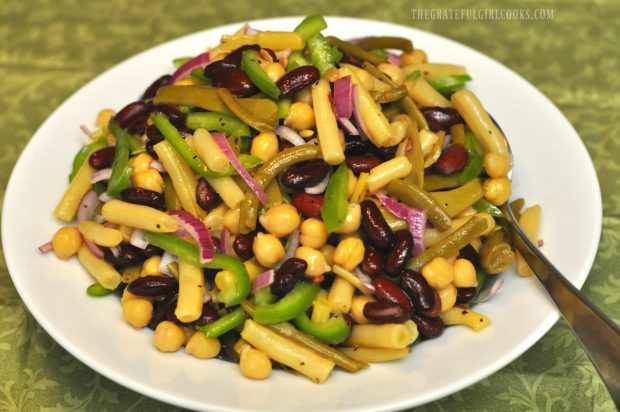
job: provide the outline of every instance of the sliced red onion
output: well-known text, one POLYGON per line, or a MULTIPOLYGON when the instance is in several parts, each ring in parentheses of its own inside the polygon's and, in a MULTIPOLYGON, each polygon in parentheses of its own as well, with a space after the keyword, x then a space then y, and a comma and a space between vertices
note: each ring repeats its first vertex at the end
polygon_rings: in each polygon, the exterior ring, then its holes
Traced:
POLYGON ((283 58, 287 59, 290 55, 292 53, 292 49, 285 49, 276 51, 275 52, 276 57, 279 61, 283 58))
POLYGON ((83 239, 84 243, 92 254, 98 258, 103 260, 104 255, 102 250, 96 245, 92 242, 86 239, 83 239))
POLYGON ((537 246, 540 248, 544 246, 544 240, 542 239, 538 239, 537 242, 537 246))
POLYGON ((195 217, 191 213, 184 211, 169 211, 168 213, 176 219, 181 227, 186 230, 193 239, 197 242, 199 249, 199 258, 201 264, 209 262, 213 260, 215 252, 215 247, 209 232, 204 223, 195 217))
POLYGON ((481 303, 489 301, 497 294, 504 282, 504 278, 498 278, 495 282, 491 287, 480 292, 474 303, 481 303))
POLYGON ((134 229, 130 238, 130 244, 140 249, 145 250, 149 243, 145 240, 144 234, 144 231, 141 229, 135 228, 137 229, 134 229))
POLYGON ((114 247, 110 247, 109 249, 113 256, 116 258, 120 256, 120 251, 121 253, 120 247, 116 246, 114 247))
POLYGON ((283 259, 274 266, 276 270, 287 260, 293 257, 295 257, 295 253, 300 244, 300 231, 301 230, 297 229, 290 234, 289 235, 285 248, 285 255, 283 259))
POLYGON ((112 197, 107 194, 107 192, 102 192, 99 196, 98 198, 101 202, 106 203, 113 199, 112 197))
POLYGON ((337 79, 334 83, 334 100, 335 112, 338 117, 349 119, 352 114, 352 78, 350 75, 337 79))
POLYGON ((47 253, 52 251, 53 250, 52 243, 51 241, 48 242, 38 247, 38 250, 42 253, 47 253))
POLYGON ((386 195, 380 191, 373 193, 377 198, 388 211, 397 217, 401 219, 406 219, 409 213, 409 207, 405 206, 394 199, 386 195))
POLYGON ((411 253, 415 256, 421 253, 425 250, 424 236, 424 232, 426 228, 427 216, 424 210, 406 206, 398 202, 394 199, 380 192, 376 192, 374 193, 377 198, 389 212, 401 219, 405 219, 408 223, 409 229, 414 241, 414 246, 411 253))
POLYGON ((89 137, 93 136, 91 131, 87 126, 82 124, 81 126, 80 124, 80 129, 83 133, 89 137))
POLYGON ((251 288, 251 292, 254 293, 260 289, 267 286, 271 285, 274 281, 275 273, 273 269, 264 272, 256 277, 252 282, 251 288))
POLYGON ((254 193, 255 193, 262 204, 266 204, 268 201, 266 194, 260 186, 242 165, 232 149, 224 134, 220 133, 213 133, 212 136, 215 141, 230 161, 232 165, 254 193))
POLYGON ((330 176, 329 172, 317 185, 310 187, 308 187, 304 189, 305 193, 312 194, 319 194, 323 193, 326 189, 328 185, 330 176))
POLYGON ((168 252, 164 252, 160 260, 160 263, 158 267, 158 270, 162 273, 170 277, 173 277, 173 275, 169 268, 168 269, 169 264, 174 263, 172 262, 177 262, 178 260, 176 256, 168 252))
POLYGON ((400 56, 398 56, 392 53, 387 53, 387 56, 386 56, 388 63, 398 66, 400 66, 401 62, 400 56))
POLYGON ((446 134, 444 138, 444 140, 442 146, 442 150, 445 150, 450 144, 452 139, 452 135, 450 134, 446 134))
POLYGON ((361 134, 360 133, 350 120, 349 118, 339 117, 337 117, 337 120, 340 125, 348 135, 353 136, 358 136, 361 134))
POLYGON ((187 231, 183 228, 179 228, 178 230, 173 233, 173 235, 181 238, 185 238, 190 237, 190 235, 188 231, 187 231))
POLYGON ((202 67, 203 68, 207 66, 211 61, 210 57, 209 52, 205 52, 191 59, 177 69, 170 79, 169 84, 174 84, 179 80, 190 74, 192 70, 202 67))
POLYGON ((354 84, 352 87, 353 91, 353 112, 357 123, 361 138, 367 141, 370 135, 365 124, 360 110, 359 103, 359 94, 358 85, 354 84))
POLYGON ((207 303, 213 300, 212 292, 209 290, 205 290, 205 293, 203 297, 203 304, 206 303, 207 303))
POLYGON ((225 228, 221 231, 220 238, 220 247, 219 247, 222 254, 229 256, 230 254, 230 232, 225 228))
POLYGON ((96 193, 92 190, 89 190, 83 197, 78 207, 77 216, 77 221, 92 220, 94 216, 97 205, 99 201, 96 193))
POLYGON ((154 169, 161 173, 167 172, 166 171, 162 163, 154 160, 149 164, 150 168, 154 169))
POLYGON ((286 126, 282 125, 275 128, 275 133, 280 137, 289 142, 295 146, 298 146, 306 144, 305 140, 297 133, 293 130, 286 126))
POLYGON ((244 33, 246 35, 254 35, 260 32, 260 30, 255 29, 249 26, 247 26, 246 28, 245 26, 244 33))
POLYGON ((109 180, 112 174, 112 169, 110 168, 104 168, 93 173, 90 177, 90 181, 91 183, 95 183, 106 180, 109 180))
POLYGON ((362 284, 371 294, 374 293, 375 289, 374 285, 372 283, 372 279, 366 274, 357 266, 354 271, 354 273, 360 280, 362 284))

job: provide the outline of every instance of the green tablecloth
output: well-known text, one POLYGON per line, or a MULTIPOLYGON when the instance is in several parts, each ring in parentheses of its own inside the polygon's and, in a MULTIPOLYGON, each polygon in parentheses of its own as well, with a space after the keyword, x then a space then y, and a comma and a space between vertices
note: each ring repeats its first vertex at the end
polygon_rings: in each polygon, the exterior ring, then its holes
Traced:
MULTIPOLYGON (((484 52, 515 70, 547 94, 576 127, 596 165, 603 192, 604 215, 601 243, 594 266, 583 290, 618 322, 620 315, 620 197, 616 190, 620 181, 620 87, 618 38, 620 34, 620 3, 615 0, 584 1, 548 0, 502 3, 502 7, 528 9, 531 13, 538 8, 553 9, 553 20, 413 20, 411 9, 470 7, 456 0, 439 2, 406 0, 341 2, 318 0, 156 2, 152 1, 4 0, 0 12, 0 203, 11 170, 23 147, 44 119, 75 90, 107 68, 144 49, 185 34, 226 23, 282 15, 303 15, 313 13, 366 17, 405 24, 447 36, 484 52)), ((0 410, 173 410, 177 408, 141 396, 93 372, 58 346, 30 316, 12 284, 0 249, 0 410)), ((614 406, 600 379, 562 320, 529 351, 496 374, 463 391, 423 407, 418 410, 614 411, 614 406)), ((477 10, 498 7, 493 1, 475 1, 477 10)))

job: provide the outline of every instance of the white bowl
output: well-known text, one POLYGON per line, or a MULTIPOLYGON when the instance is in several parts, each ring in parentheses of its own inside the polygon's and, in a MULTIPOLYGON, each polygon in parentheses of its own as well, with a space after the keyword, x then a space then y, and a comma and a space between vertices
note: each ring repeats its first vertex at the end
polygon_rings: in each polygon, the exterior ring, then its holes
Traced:
MULTIPOLYGON (((41 126, 18 160, 6 192, 2 230, 5 257, 16 288, 34 317, 59 344, 97 372, 131 389, 166 402, 193 409, 230 411, 245 410, 288 411, 292 410, 351 411, 391 410, 419 405, 450 394, 476 382, 508 364, 535 343, 558 320, 558 312, 535 278, 520 278, 511 270, 503 275, 506 283, 496 299, 475 308, 491 317, 492 325, 478 334, 464 327, 449 327, 440 338, 413 346, 412 354, 405 360, 375 365, 356 375, 337 370, 323 386, 277 370, 268 381, 252 381, 242 378, 236 365, 218 360, 200 361, 184 353, 162 354, 151 345, 151 330, 135 331, 123 321, 118 299, 112 295, 98 300, 87 296, 84 289, 93 281, 76 260, 64 262, 38 252, 36 247, 48 241, 60 225, 52 216, 53 208, 65 189, 72 157, 85 140, 78 128, 80 124, 92 124, 98 111, 106 106, 117 110, 137 98, 156 77, 173 71, 172 58, 196 54, 217 43, 221 35, 235 32, 242 24, 233 24, 182 37, 134 56, 97 77, 64 102, 41 126)), ((432 61, 464 64, 474 80, 469 85, 507 134, 515 156, 513 198, 526 197, 528 204, 539 203, 543 208, 543 221, 540 238, 544 239, 543 253, 579 288, 588 276, 597 248, 601 225, 600 191, 594 168, 578 135, 560 111, 537 89, 505 66, 467 47, 436 35, 399 25, 360 19, 330 17, 328 33, 345 38, 367 35, 396 35, 411 38, 416 46, 425 50, 432 61)), ((257 29, 292 30, 301 18, 279 18, 250 22, 257 29)))

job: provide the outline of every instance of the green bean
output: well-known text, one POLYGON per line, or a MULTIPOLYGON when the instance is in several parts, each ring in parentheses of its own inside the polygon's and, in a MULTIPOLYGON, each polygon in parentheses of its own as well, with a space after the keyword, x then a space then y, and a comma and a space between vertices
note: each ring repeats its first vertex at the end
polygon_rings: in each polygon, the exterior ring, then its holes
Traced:
POLYGON ((479 200, 483 198, 483 190, 479 179, 475 179, 455 189, 447 191, 433 192, 429 194, 437 203, 441 205, 446 214, 451 218, 459 214, 479 200))
POLYGON ((388 103, 400 100, 407 96, 408 94, 407 90, 405 86, 401 86, 392 89, 388 91, 378 92, 372 92, 373 99, 379 104, 388 103))
POLYGON ((377 64, 383 63, 387 61, 385 57, 382 57, 377 55, 358 46, 346 41, 341 40, 333 36, 328 36, 327 38, 332 46, 334 46, 338 48, 342 51, 353 56, 372 63, 377 64))
POLYGON ((410 259, 407 264, 407 268, 412 270, 419 271, 432 260, 437 257, 448 257, 455 254, 487 229, 487 220, 481 216, 474 215, 470 220, 451 234, 439 242, 431 246, 420 254, 410 259))
POLYGON ((377 37, 371 37, 365 38, 357 42, 357 45, 362 48, 367 50, 374 49, 396 49, 401 50, 405 52, 409 52, 413 51, 413 45, 410 39, 405 38, 401 37, 389 36, 381 36, 377 37))
POLYGON ((426 211, 429 220, 438 230, 443 231, 450 229, 451 225, 451 219, 441 206, 429 193, 422 189, 418 185, 398 179, 390 183, 388 187, 388 194, 392 196, 396 197, 409 206, 417 207, 426 211))
POLYGON ((403 109, 410 117, 416 121, 419 130, 425 129, 430 130, 428 123, 426 119, 422 113, 409 96, 408 96, 399 101, 403 109))
POLYGON ((238 118, 251 127, 261 132, 269 132, 274 130, 273 126, 257 116, 256 116, 250 111, 242 106, 234 95, 228 90, 224 88, 218 88, 217 93, 222 102, 225 104, 226 108, 238 117, 238 118))
POLYGON ((510 245, 507 241, 505 233, 503 230, 498 230, 486 238, 482 243, 480 250, 480 263, 484 271, 490 274, 498 274, 508 269, 514 260, 515 255, 510 245))
POLYGON ((458 177, 459 176, 455 174, 451 175, 437 175, 434 174, 425 176, 424 185, 424 189, 430 192, 446 189, 450 189, 459 186, 458 177))

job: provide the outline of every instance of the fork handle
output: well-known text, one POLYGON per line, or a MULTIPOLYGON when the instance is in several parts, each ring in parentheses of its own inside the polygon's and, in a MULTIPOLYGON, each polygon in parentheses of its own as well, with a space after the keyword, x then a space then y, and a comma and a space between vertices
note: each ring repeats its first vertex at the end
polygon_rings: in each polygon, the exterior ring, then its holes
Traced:
POLYGON ((506 218, 504 228, 513 241, 513 245, 521 254, 555 303, 574 334, 585 350, 600 375, 616 405, 620 405, 620 328, 565 278, 545 257, 534 244, 530 241, 517 222, 510 207, 505 205, 500 208, 506 218))

